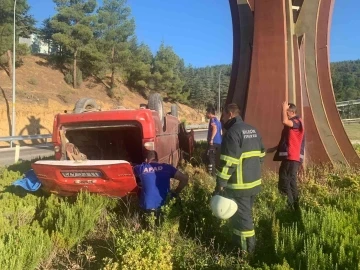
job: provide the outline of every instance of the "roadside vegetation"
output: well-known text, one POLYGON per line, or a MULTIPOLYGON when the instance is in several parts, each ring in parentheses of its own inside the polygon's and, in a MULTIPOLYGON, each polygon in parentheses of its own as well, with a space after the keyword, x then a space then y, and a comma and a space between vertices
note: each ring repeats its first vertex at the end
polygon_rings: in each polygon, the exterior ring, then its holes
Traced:
POLYGON ((182 165, 182 169, 190 175, 191 182, 181 195, 181 203, 172 201, 164 207, 165 221, 158 229, 154 226, 146 231, 140 220, 136 198, 125 198, 120 200, 82 193, 75 198, 61 198, 54 195, 46 195, 41 192, 29 193, 10 184, 30 168, 31 162, 24 162, 1 169, 0 186, 0 269, 360 269, 360 179, 358 171, 346 168, 333 168, 319 167, 307 169, 301 180, 301 213, 295 214, 286 208, 285 198, 279 196, 276 186, 276 176, 268 173, 264 178, 263 189, 255 203, 254 216, 257 238, 257 247, 255 255, 250 258, 242 258, 236 249, 231 244, 231 227, 227 221, 220 221, 213 216, 209 207, 209 202, 214 186, 214 181, 205 171, 200 158, 205 144, 197 144, 195 156, 191 163, 182 165))

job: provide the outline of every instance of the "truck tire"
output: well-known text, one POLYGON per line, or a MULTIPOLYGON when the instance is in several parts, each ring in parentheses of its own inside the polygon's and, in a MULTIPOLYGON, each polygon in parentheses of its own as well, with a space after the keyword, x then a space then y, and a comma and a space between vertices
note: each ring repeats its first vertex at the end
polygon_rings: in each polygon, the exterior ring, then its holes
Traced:
POLYGON ((171 107, 171 115, 178 118, 178 108, 176 104, 172 104, 171 107))
POLYGON ((78 100, 75 105, 74 112, 75 113, 81 113, 85 111, 95 110, 99 110, 99 107, 94 99, 85 97, 78 100))
POLYGON ((158 112, 159 114, 160 119, 162 126, 164 123, 164 119, 165 115, 164 114, 163 101, 161 95, 158 93, 154 93, 149 96, 148 104, 148 108, 151 110, 154 110, 158 112))

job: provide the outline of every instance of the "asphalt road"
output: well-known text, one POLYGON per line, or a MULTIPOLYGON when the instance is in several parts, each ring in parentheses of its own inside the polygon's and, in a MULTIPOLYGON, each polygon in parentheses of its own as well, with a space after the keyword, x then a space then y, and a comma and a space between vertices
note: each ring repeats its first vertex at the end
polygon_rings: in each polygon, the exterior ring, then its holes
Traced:
POLYGON ((202 141, 207 139, 207 130, 199 130, 194 132, 195 141, 202 141))
MULTIPOLYGON (((40 157, 45 157, 54 155, 53 147, 51 143, 47 145, 26 146, 20 147, 19 160, 31 160, 40 157)), ((8 148, 0 149, 0 166, 6 166, 14 164, 15 154, 15 147, 13 148, 8 148)))
MULTIPOLYGON (((20 147, 19 161, 20 160, 31 160, 35 158, 41 157, 45 157, 54 155, 52 144, 51 143, 47 145, 27 146, 20 147)), ((15 154, 15 148, 3 148, 5 149, 0 149, 0 167, 3 166, 8 166, 14 164, 15 154)), ((206 140, 207 136, 207 130, 197 130, 199 131, 195 131, 195 140, 198 141, 206 140)))

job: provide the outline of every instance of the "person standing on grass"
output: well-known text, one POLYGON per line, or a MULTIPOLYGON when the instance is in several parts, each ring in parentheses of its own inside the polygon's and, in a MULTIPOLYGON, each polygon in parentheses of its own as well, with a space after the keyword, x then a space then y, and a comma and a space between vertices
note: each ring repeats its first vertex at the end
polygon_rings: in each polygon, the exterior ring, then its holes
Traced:
POLYGON ((188 176, 182 173, 172 166, 168 164, 158 163, 157 153, 154 151, 147 151, 146 161, 140 165, 134 166, 134 172, 140 187, 140 207, 143 209, 145 216, 151 215, 155 215, 156 224, 160 225, 161 207, 165 204, 168 194, 170 193, 171 198, 178 198, 181 191, 185 188, 188 183, 188 176), (171 177, 179 181, 177 188, 171 192, 170 189, 170 183, 171 177))
POLYGON ((299 167, 303 161, 304 155, 305 139, 304 132, 305 132, 302 120, 297 114, 296 104, 285 102, 282 103, 282 119, 283 128, 279 145, 271 148, 266 152, 270 153, 276 151, 273 161, 281 161, 279 172, 279 179, 278 186, 279 192, 287 197, 289 207, 293 210, 299 210, 299 198, 297 184, 297 176, 299 167))
POLYGON ((226 131, 221 146, 221 155, 219 165, 217 168, 217 174, 216 187, 213 195, 218 195, 235 200, 238 207, 237 211, 231 218, 231 222, 233 226, 233 243, 244 252, 253 253, 255 249, 255 233, 252 214, 252 210, 255 198, 261 189, 261 166, 265 152, 261 137, 258 131, 253 127, 243 121, 240 115, 240 110, 237 104, 230 104, 225 107, 223 114, 224 128, 226 131))
POLYGON ((208 107, 206 112, 206 116, 209 120, 208 134, 207 138, 208 146, 207 152, 208 160, 208 172, 214 176, 216 176, 216 169, 215 169, 218 164, 220 157, 220 148, 222 140, 222 130, 221 123, 217 118, 215 115, 215 109, 210 107, 208 107))

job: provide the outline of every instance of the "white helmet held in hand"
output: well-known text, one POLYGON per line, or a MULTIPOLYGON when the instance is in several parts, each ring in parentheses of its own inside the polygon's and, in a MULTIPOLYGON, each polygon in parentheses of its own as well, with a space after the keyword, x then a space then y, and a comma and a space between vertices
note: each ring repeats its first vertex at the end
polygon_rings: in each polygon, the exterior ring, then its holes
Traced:
POLYGON ((217 217, 221 219, 228 219, 233 216, 236 212, 238 208, 238 207, 235 201, 224 197, 219 195, 214 195, 211 199, 210 205, 212 210, 212 213, 217 217))

